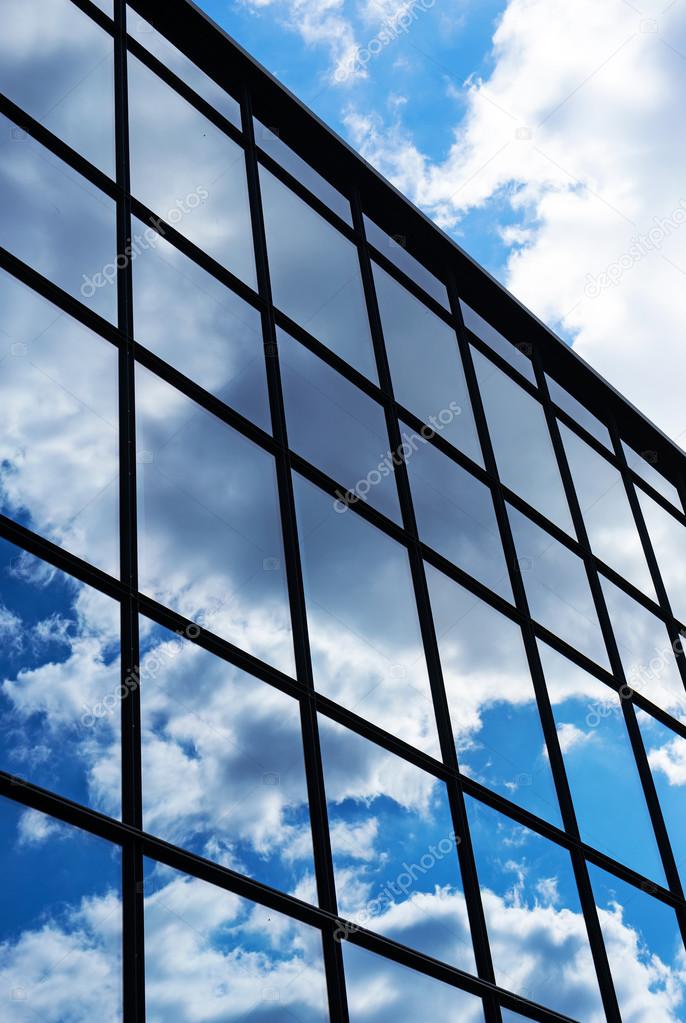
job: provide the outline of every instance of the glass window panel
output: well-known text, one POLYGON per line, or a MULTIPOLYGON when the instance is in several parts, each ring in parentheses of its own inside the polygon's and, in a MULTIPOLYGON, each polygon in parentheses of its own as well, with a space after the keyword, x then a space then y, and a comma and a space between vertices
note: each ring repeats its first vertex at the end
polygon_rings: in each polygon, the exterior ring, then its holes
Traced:
POLYGON ((0 39, 0 91, 66 143, 110 176, 114 178, 114 39, 69 0, 3 0, 3 30, 0 39))
POLYGON ((255 138, 257 145, 289 172, 298 182, 306 187, 352 227, 352 218, 349 200, 343 195, 289 146, 280 139, 277 129, 271 129, 254 117, 255 138))
POLYGON ((456 335, 451 328, 382 269, 374 264, 373 271, 383 330, 391 371, 395 396, 398 401, 479 464, 483 463, 456 335))
POLYGON ((351 502, 345 500, 344 490, 350 490, 357 499, 366 501, 397 522, 402 522, 385 415, 381 406, 283 331, 278 330, 278 349, 290 447, 342 485, 341 500, 336 506, 342 514, 351 502))
POLYGON ((580 558, 527 517, 509 505, 508 512, 512 528, 516 550, 531 614, 542 625, 604 667, 609 667, 608 657, 583 562, 580 558))
POLYGON ((637 716, 653 778, 665 820, 673 853, 682 879, 682 884, 686 885, 686 815, 683 810, 686 797, 686 740, 643 711, 638 711, 637 716))
POLYGON ((209 76, 149 23, 131 8, 127 6, 127 33, 142 45, 182 80, 240 130, 241 124, 240 104, 209 76))
MULTIPOLYGON (((320 715, 320 734, 339 914, 356 928, 365 927, 472 973, 476 970, 457 852, 459 837, 455 835, 445 784, 415 766, 320 715)), ((349 931, 342 924, 336 937, 344 938, 349 931)))
POLYGON ((606 1023, 570 857, 564 849, 468 796, 466 803, 497 983, 517 994, 585 1023, 606 1023))
POLYGON ((335 353, 372 380, 377 380, 373 350, 357 251, 353 244, 268 171, 260 166, 260 177, 273 299, 279 308, 335 353))
POLYGON ((502 1008, 501 1011, 502 1023, 530 1023, 530 1017, 525 1017, 509 1009, 502 1008))
POLYGON ((194 621, 200 618, 210 630, 286 672, 293 672, 293 655, 274 461, 266 452, 139 365, 136 370, 139 567, 141 590, 194 621))
POLYGON ((243 149, 133 56, 129 55, 128 67, 131 164, 131 190, 136 197, 196 245, 252 287, 257 286, 243 149))
POLYGON ((182 253, 149 226, 133 218, 134 256, 132 260, 134 295, 134 322, 136 339, 146 347, 264 429, 270 431, 270 417, 260 313, 182 253))
POLYGON ((241 1019, 253 1023, 271 1023, 289 1018, 304 1023, 327 1023, 328 1011, 320 931, 235 894, 185 874, 145 860, 145 932, 146 1018, 152 1023, 172 1020, 182 1023, 241 1019))
POLYGON ((561 423, 560 430, 591 547, 595 554, 649 596, 656 600, 650 573, 620 472, 565 425, 561 423))
POLYGON ((686 719, 686 694, 675 657, 678 650, 673 646, 664 623, 613 583, 601 576, 601 582, 612 626, 628 685, 664 710, 681 719, 686 719))
POLYGON ((664 583, 666 587, 674 615, 686 624, 686 574, 683 569, 686 558, 686 528, 677 520, 647 495, 638 490, 640 503, 664 583))
POLYGON ((0 748, 0 769, 113 816, 120 816, 120 718, 119 603, 0 539, 0 748))
POLYGON ((464 301, 460 298, 460 305, 465 325, 474 334, 510 364, 514 368, 524 375, 531 383, 536 384, 536 376, 530 359, 521 348, 513 344, 464 301))
POLYGON ((298 702, 190 642, 187 636, 174 634, 141 618, 142 653, 140 675, 144 830, 270 885, 294 893, 314 878, 308 801, 298 702))
POLYGON ((540 403, 478 351, 473 350, 474 361, 500 478, 505 485, 517 493, 561 528, 574 536, 574 531, 567 501, 543 409, 540 403))
POLYGON ((442 555, 508 600, 513 601, 506 563, 489 488, 414 431, 401 423, 404 452, 411 486, 413 502, 420 538, 442 555))
POLYGON ((344 515, 335 511, 335 500, 297 475, 294 481, 315 687, 327 697, 429 753, 439 755, 437 732, 407 550, 349 509, 344 515))
POLYGON ((624 718, 619 694, 543 643, 538 644, 582 840, 608 855, 661 884, 666 884, 661 860, 624 718))
POLYGON ((117 322, 115 203, 6 118, 0 114, 0 244, 71 295, 111 322, 117 322))
POLYGON ((4 837, 0 849, 0 868, 4 881, 0 898, 0 946, 2 950, 2 987, 0 991, 0 1012, 5 1023, 100 1020, 104 1023, 115 1023, 122 1018, 122 963, 121 854, 118 847, 43 814, 3 798, 0 802, 0 828, 4 837))
POLYGON ((615 989, 623 1019, 646 1023, 659 1020, 668 1023, 682 1023, 686 1018, 684 1011, 684 997, 686 993, 686 977, 683 966, 684 950, 674 911, 648 894, 589 864, 589 870, 615 989))
POLYGON ((545 376, 552 401, 560 408, 567 413, 610 451, 614 451, 609 429, 572 395, 553 379, 546 374, 545 376))
POLYGON ((682 504, 676 487, 664 477, 656 467, 658 463, 658 454, 653 451, 646 451, 640 454, 628 445, 622 441, 622 445, 628 465, 643 479, 676 507, 681 512, 682 504))
POLYGON ((400 1023, 428 1018, 436 1023, 484 1023, 483 1003, 475 996, 345 941, 342 946, 350 1023, 400 1023))
POLYGON ((3 271, 0 275, 0 503, 2 512, 113 575, 118 575, 119 452, 118 447, 118 350, 3 271))
POLYGON ((517 625, 441 573, 427 565, 427 576, 454 738, 462 772, 528 810, 560 826, 561 820, 534 689, 521 632, 517 625))
POLYGON ((368 241, 390 260, 410 278, 421 287, 448 311, 450 311, 450 304, 445 284, 436 277, 406 249, 406 239, 401 235, 390 236, 364 214, 364 221, 365 231, 368 241))

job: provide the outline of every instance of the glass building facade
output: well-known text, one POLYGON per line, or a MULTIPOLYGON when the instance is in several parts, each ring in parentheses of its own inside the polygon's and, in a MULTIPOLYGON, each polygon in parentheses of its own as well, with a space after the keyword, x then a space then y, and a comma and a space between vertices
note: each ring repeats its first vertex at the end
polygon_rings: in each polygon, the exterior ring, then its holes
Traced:
POLYGON ((3 0, 0 45, 0 788, 1 840, 0 1006, 7 1022, 344 1023, 563 1023, 673 1023, 686 1021, 686 665, 686 473, 684 455, 185 0, 3 0))

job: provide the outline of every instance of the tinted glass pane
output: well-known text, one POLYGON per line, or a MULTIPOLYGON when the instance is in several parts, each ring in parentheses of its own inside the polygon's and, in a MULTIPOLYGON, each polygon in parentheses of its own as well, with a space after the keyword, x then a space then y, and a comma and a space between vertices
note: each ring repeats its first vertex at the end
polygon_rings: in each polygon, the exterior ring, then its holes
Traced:
POLYGON ((259 169, 265 221, 271 283, 274 301, 280 309, 333 351, 365 375, 376 381, 376 371, 357 251, 354 245, 263 167, 259 169))
POLYGON ((517 370, 525 376, 531 383, 536 384, 536 379, 533 367, 530 359, 521 348, 514 345, 465 302, 460 299, 460 306, 466 327, 517 370))
POLYGON ((152 1023, 174 1020, 183 1023, 240 1019, 254 1023, 276 1023, 287 1018, 307 1023, 327 1023, 328 1013, 320 932, 244 898, 187 875, 146 861, 145 937, 146 1017, 152 1023))
POLYGON ((484 1023, 483 1003, 474 996, 356 946, 344 941, 342 948, 346 979, 350 1023, 397 1023, 402 1020, 430 1019, 436 1023, 484 1023))
POLYGON ((114 156, 113 39, 68 0, 3 0, 3 30, 0 39, 0 91, 74 149, 114 178, 114 156))
POLYGON ((606 1023, 570 857, 565 850, 468 797, 467 806, 497 982, 516 993, 585 1023, 606 1023))
MULTIPOLYGON (((457 854, 458 838, 454 832, 445 783, 320 715, 320 731, 339 913, 355 927, 368 928, 470 972, 476 970, 457 854)), ((338 937, 344 937, 348 930, 342 924, 338 937)))
POLYGON ((296 475, 294 482, 315 685, 321 693, 427 752, 438 754, 436 727, 407 551, 351 510, 342 515, 335 510, 334 499, 296 475))
POLYGON ((680 937, 674 911, 644 892, 589 864, 589 869, 609 961, 622 1018, 644 1023, 663 1020, 667 1023, 681 1023, 685 1020, 684 1005, 686 986, 683 969, 684 947, 680 937))
POLYGON ((540 403, 480 353, 473 350, 474 361, 500 478, 505 485, 517 493, 557 525, 573 535, 574 531, 561 478, 543 409, 540 403))
POLYGON ((539 643, 540 652, 582 840, 659 883, 665 885, 664 873, 622 710, 620 697, 614 690, 588 674, 545 644, 539 643))
POLYGON ((665 820, 672 848, 682 880, 682 884, 686 884, 686 814, 684 814, 684 800, 686 796, 686 740, 640 710, 638 716, 639 724, 660 803, 665 820))
POLYGON ((249 875, 273 887, 294 891, 314 873, 298 702, 177 635, 142 618, 141 695, 144 829, 169 841, 249 875))
POLYGON ((418 260, 407 250, 405 237, 401 235, 390 236, 364 214, 364 221, 365 231, 368 241, 373 245, 437 301, 450 311, 450 305, 445 284, 437 278, 418 260))
POLYGON ((284 142, 279 137, 278 130, 267 127, 255 118, 254 123, 256 144, 295 177, 297 181, 308 189, 342 218, 352 226, 352 219, 349 201, 321 175, 284 142))
POLYGON ((128 69, 131 160, 131 188, 135 197, 250 286, 255 287, 256 278, 243 149, 135 58, 129 55, 128 69))
POLYGON ((173 246, 150 227, 135 219, 133 223, 134 255, 132 262, 134 290, 134 327, 137 340, 156 354, 266 430, 271 430, 263 342, 259 313, 173 246))
POLYGON ((513 600, 506 563, 489 488, 414 431, 401 424, 405 458, 408 468, 415 514, 420 537, 425 543, 508 600, 513 600))
POLYGON ((464 773, 528 810, 559 825, 561 821, 533 685, 520 629, 517 625, 442 574, 427 565, 427 575, 453 732, 461 769, 464 773))
POLYGON ((456 335, 449 326, 378 266, 374 265, 374 278, 396 399, 402 404, 479 464, 482 459, 456 335))
POLYGON ((64 290, 112 322, 116 322, 117 308, 115 257, 116 253, 115 205, 110 199, 7 119, 0 114, 0 244, 64 290))
POLYGON ((574 420, 611 451, 613 451, 612 441, 607 427, 590 412, 573 396, 553 379, 546 374, 546 380, 552 401, 571 416, 574 420))
POLYGON ((622 441, 622 446, 629 466, 642 478, 674 505, 678 510, 682 511, 682 504, 676 487, 665 478, 657 468, 659 457, 655 451, 646 451, 640 454, 622 441))
POLYGON ((292 671, 292 644, 274 466, 271 456, 149 372, 137 366, 136 378, 138 485, 139 504, 138 523, 140 586, 146 593, 192 619, 201 618, 205 627, 283 670, 292 671))
POLYGON ((173 72, 232 123, 240 129, 241 123, 240 104, 142 17, 128 6, 127 11, 127 32, 163 63, 165 67, 173 72))
POLYGON ((682 570, 686 559, 686 528, 645 494, 639 491, 639 499, 664 583, 667 589, 674 615, 686 624, 686 573, 682 570))
POLYGON ((562 424, 560 429, 591 546, 595 554, 649 596, 656 599, 648 567, 620 472, 572 431, 562 424))
POLYGON ((12 1023, 72 1021, 79 1023, 94 1019, 114 1023, 121 1019, 122 934, 121 907, 121 856, 118 848, 33 810, 1 798, 0 803, 0 828, 4 837, 0 849, 0 867, 5 882, 0 895, 0 946, 2 950, 2 985, 0 1005, 3 1020, 12 1023))
POLYGON ((2 512, 111 574, 118 575, 118 356, 116 348, 66 315, 9 275, 0 271, 0 505, 2 512))
POLYGON ((508 508, 517 554, 531 614, 539 623, 604 667, 608 667, 608 658, 584 566, 582 560, 532 521, 512 507, 508 508))
POLYGON ((679 672, 675 655, 678 651, 673 646, 664 624, 657 618, 620 589, 601 576, 601 581, 616 642, 618 646, 628 685, 661 708, 680 718, 686 718, 686 694, 679 672))
POLYGON ((279 357, 290 447, 342 485, 341 502, 335 507, 343 513, 346 506, 357 502, 345 500, 344 490, 350 490, 357 499, 366 501, 399 523, 401 518, 394 471, 394 458, 390 448, 384 413, 382 407, 284 332, 278 330, 279 357))
POLYGON ((3 540, 0 549, 0 769, 115 817, 120 815, 120 723, 119 604, 3 540))

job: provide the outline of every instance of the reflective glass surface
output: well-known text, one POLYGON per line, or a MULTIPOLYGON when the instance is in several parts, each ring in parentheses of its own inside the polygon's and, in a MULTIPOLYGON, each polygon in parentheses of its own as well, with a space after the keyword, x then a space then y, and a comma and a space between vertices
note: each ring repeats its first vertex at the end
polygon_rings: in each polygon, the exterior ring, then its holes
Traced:
POLYGON ((438 741, 433 707, 407 551, 360 517, 353 509, 337 512, 334 499, 296 475, 294 481, 315 687, 326 696, 425 751, 438 754, 438 741))
POLYGON ((565 493, 542 405, 513 380, 479 352, 474 349, 473 354, 476 371, 500 478, 502 482, 562 529, 573 535, 574 531, 565 493))
POLYGON ((450 305, 445 284, 436 277, 418 260, 407 250, 407 239, 401 234, 390 236, 365 215, 363 215, 365 232, 368 241, 438 302, 443 305, 446 310, 450 312, 450 305))
POLYGON ((153 1023, 163 1023, 171 1018, 180 1023, 196 1023, 200 1020, 244 1020, 253 1023, 277 1023, 288 1018, 304 1023, 326 1023, 328 1016, 321 939, 319 931, 227 891, 177 871, 146 861, 145 900, 145 943, 146 1019, 153 1023))
POLYGON ((522 513, 508 506, 508 512, 514 537, 519 569, 522 575, 531 614, 542 625, 604 667, 609 667, 607 654, 584 565, 581 559, 522 513))
POLYGON ((142 652, 140 679, 142 731, 143 829, 282 890, 306 890, 313 876, 311 835, 298 702, 197 646, 186 639, 141 618, 142 652))
POLYGON ((292 175, 301 184, 305 186, 352 227, 352 217, 349 201, 321 175, 280 138, 277 129, 267 127, 256 118, 254 118, 255 143, 292 175))
POLYGON ((594 866, 588 866, 615 988, 623 1019, 640 1023, 651 1023, 658 1020, 668 1023, 682 1023, 686 1018, 686 976, 684 972, 684 952, 674 911, 645 892, 626 883, 594 866))
POLYGON ((561 423, 560 430, 591 547, 595 554, 650 597, 656 599, 650 573, 620 472, 565 425, 561 423))
POLYGON ((119 453, 118 446, 118 356, 116 348, 68 316, 9 275, 0 270, 0 511, 111 574, 118 575, 119 453))
POLYGON ((686 528, 648 496, 639 490, 638 492, 640 503, 653 547, 674 615, 686 624, 686 573, 682 570, 686 557, 686 528))
MULTIPOLYGON (((320 716, 320 733, 339 914, 353 925, 373 930, 472 973, 476 971, 457 853, 460 838, 455 833, 444 783, 345 728, 320 716)), ((339 938, 345 937, 349 929, 342 923, 339 938)))
POLYGON ((585 1023, 606 1023, 570 857, 565 850, 468 796, 467 807, 497 982, 518 994, 585 1023))
POLYGON ((128 67, 131 167, 131 187, 133 195, 167 222, 251 287, 257 286, 243 149, 134 57, 129 54, 128 67))
POLYGON ((475 461, 482 465, 481 453, 456 336, 451 328, 379 266, 373 265, 374 279, 395 396, 398 401, 475 461))
POLYGON ((114 177, 114 40, 69 0, 3 0, 3 30, 0 36, 0 89, 6 96, 110 177, 114 177))
POLYGON ((133 218, 134 257, 132 261, 134 300, 134 333, 139 342, 196 382, 266 430, 271 430, 263 340, 259 313, 148 226, 133 218))
POLYGON ((401 430, 419 536, 426 544, 508 600, 513 601, 506 563, 489 488, 414 431, 401 423, 401 430))
POLYGON ((117 314, 115 204, 104 194, 6 118, 0 114, 0 244, 58 286, 108 320, 115 323, 117 314))
POLYGON ((51 790, 70 799, 119 818, 120 814, 120 718, 119 603, 0 539, 0 770, 51 790))
POLYGON ((628 464, 633 470, 679 510, 683 510, 681 501, 676 487, 661 474, 657 467, 658 463, 658 454, 653 451, 645 451, 640 454, 628 445, 622 441, 622 446, 628 464))
POLYGON ((384 413, 381 406, 283 331, 278 330, 278 351, 290 447, 342 485, 338 509, 342 514, 346 508, 364 500, 397 522, 401 521, 394 466, 398 461, 397 453, 391 451, 384 413), (344 490, 351 491, 352 499, 346 497, 344 490))
POLYGON ((271 286, 275 305, 335 353, 372 380, 376 380, 376 369, 356 247, 264 167, 260 167, 260 180, 266 232, 271 286))
POLYGON ((558 735, 582 840, 588 844, 661 884, 667 884, 623 713, 619 694, 543 643, 538 643, 544 672, 553 707, 558 735))
POLYGON ((561 822, 546 746, 521 632, 517 625, 441 573, 427 565, 427 576, 452 727, 461 771, 510 800, 559 826, 561 822))
POLYGON ((608 428, 571 394, 555 380, 546 374, 546 380, 552 401, 571 416, 575 421, 584 428, 610 451, 613 451, 612 441, 608 428))
POLYGON ((686 885, 686 815, 684 811, 684 801, 686 797, 686 740, 646 713, 638 711, 637 717, 653 778, 669 836, 672 849, 682 881, 682 885, 686 885))
POLYGON ((274 463, 270 455, 142 367, 136 367, 138 522, 140 589, 195 621, 201 618, 205 627, 284 671, 293 671, 293 656, 274 463))
POLYGON ((515 369, 524 375, 531 383, 536 384, 536 376, 530 358, 521 347, 514 345, 509 341, 486 320, 466 303, 460 299, 460 306, 465 326, 474 334, 504 359, 515 369))
POLYGON ((5 1023, 28 1023, 32 1021, 83 1023, 96 1018, 103 1023, 119 1023, 122 1017, 122 929, 120 852, 116 847, 36 811, 1 798, 0 803, 0 829, 4 838, 0 846, 0 868, 4 879, 0 901, 0 971, 3 981, 0 990, 0 1012, 5 1023))

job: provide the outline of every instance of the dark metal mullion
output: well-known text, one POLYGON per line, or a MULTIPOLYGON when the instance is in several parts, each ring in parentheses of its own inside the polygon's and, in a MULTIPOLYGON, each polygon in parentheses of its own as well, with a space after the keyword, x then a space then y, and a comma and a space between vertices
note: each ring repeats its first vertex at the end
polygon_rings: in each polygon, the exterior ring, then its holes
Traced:
MULTIPOLYGON (((307 692, 300 701, 301 721, 316 878, 319 905, 328 912, 337 914, 337 906, 334 871, 317 715, 314 699, 314 686, 298 535, 293 481, 288 447, 286 421, 280 375, 275 321, 273 311, 265 227, 262 209, 258 162, 255 143, 251 96, 246 88, 241 103, 248 189, 260 296, 263 300, 262 319, 265 349, 265 358, 273 431, 279 450, 275 458, 289 598, 297 673, 307 692)), ((349 1023, 341 945, 330 931, 324 931, 322 940, 331 1023, 349 1023)))
POLYGON ((94 3, 89 0, 70 0, 73 4, 86 14, 110 35, 114 35, 116 29, 111 18, 94 3))
MULTIPOLYGON (((502 488, 497 484, 491 488, 499 531, 510 573, 510 579, 516 603, 524 617, 522 632, 555 787, 565 829, 576 843, 569 850, 592 955, 597 973, 603 1004, 609 1023, 622 1023, 585 859, 578 848, 580 836, 575 812, 534 631, 523 581, 518 566, 518 558, 502 488)), ((463 361, 469 394, 486 467, 494 478, 498 478, 497 466, 465 328, 463 322, 456 283, 452 275, 449 284, 449 294, 454 313, 461 325, 458 335, 458 342, 463 361)))
MULTIPOLYGON (((137 684, 131 685, 130 680, 139 678, 139 662, 136 491, 136 479, 132 277, 130 257, 117 260, 118 328, 124 338, 119 347, 120 576, 126 592, 121 599, 121 681, 122 821, 137 829, 142 828, 140 696, 137 684)), ((143 859, 141 846, 136 840, 124 843, 122 852, 123 948, 123 1023, 143 1023, 145 1016, 143 859)), ((125 0, 114 0, 115 28, 114 40, 116 165, 117 183, 120 194, 117 204, 117 253, 125 257, 130 251, 131 235, 130 175, 125 0)))
MULTIPOLYGON (((458 854, 477 968, 480 977, 495 984, 495 976, 463 795, 459 779, 457 753, 451 727, 449 712, 421 549, 419 542, 406 463, 401 460, 393 465, 405 530, 408 535, 408 554, 429 678, 442 759, 455 775, 446 781, 453 827, 459 837, 458 854)), ((399 423, 396 416, 391 375, 383 337, 383 330, 374 287, 371 261, 364 237, 363 217, 359 195, 356 189, 351 202, 355 226, 361 237, 359 248, 360 265, 380 384, 388 399, 383 405, 391 450, 400 451, 402 441, 399 423)), ((485 999, 488 1023, 500 1023, 500 1010, 494 999, 485 999)))

